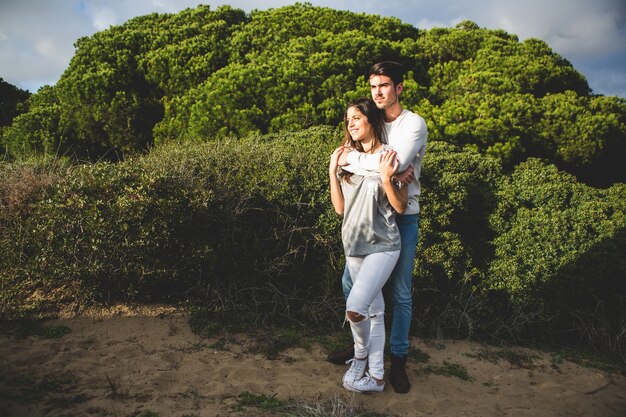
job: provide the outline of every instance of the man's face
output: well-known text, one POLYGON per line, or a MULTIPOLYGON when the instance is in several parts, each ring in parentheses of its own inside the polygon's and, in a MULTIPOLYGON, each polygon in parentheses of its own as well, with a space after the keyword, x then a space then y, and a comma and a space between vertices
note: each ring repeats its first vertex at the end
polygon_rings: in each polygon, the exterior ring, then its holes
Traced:
POLYGON ((393 82, 390 77, 382 75, 372 75, 369 80, 372 98, 379 109, 384 110, 389 108, 397 103, 399 94, 402 90, 402 85, 400 84, 394 87, 393 82))

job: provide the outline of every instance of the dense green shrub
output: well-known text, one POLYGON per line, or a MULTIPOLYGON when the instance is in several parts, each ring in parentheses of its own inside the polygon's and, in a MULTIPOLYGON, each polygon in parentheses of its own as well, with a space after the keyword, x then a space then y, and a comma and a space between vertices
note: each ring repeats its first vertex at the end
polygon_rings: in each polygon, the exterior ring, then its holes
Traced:
POLYGON ((458 326, 459 335, 473 331, 479 314, 480 298, 475 289, 484 277, 485 267, 492 257, 493 249, 491 245, 492 233, 488 218, 495 208, 496 202, 494 192, 502 174, 498 161, 475 152, 439 142, 429 143, 422 173, 422 185, 423 191, 420 201, 421 213, 419 217, 419 242, 415 270, 416 297, 415 312, 417 325, 427 331, 439 331, 443 328, 458 326), (468 298, 477 297, 472 305, 467 304, 468 298))
MULTIPOLYGON (((195 245, 197 237, 190 233, 198 231, 204 223, 197 206, 203 207, 211 195, 181 178, 172 178, 153 169, 147 171, 141 165, 100 163, 92 166, 86 165, 73 168, 63 180, 52 185, 45 198, 33 206, 30 213, 11 233, 16 254, 8 266, 8 275, 19 281, 20 285, 29 286, 57 301, 73 300, 80 303, 130 298, 149 300, 155 291, 164 294, 194 277, 188 259, 203 253, 204 245, 195 245), (57 300, 55 294, 66 299, 57 300)), ((4 241, 4 245, 10 246, 11 242, 4 241)))
POLYGON ((454 100, 447 101, 437 107, 424 105, 424 116, 432 128, 429 133, 431 139, 449 142, 458 146, 464 146, 501 159, 508 166, 514 165, 525 158, 531 149, 533 155, 549 157, 554 154, 539 149, 532 149, 529 145, 537 135, 536 124, 541 114, 537 99, 529 94, 499 94, 467 93, 454 100))
MULTIPOLYGON (((330 286, 320 284, 328 271, 327 252, 336 252, 338 238, 314 238, 339 224, 337 218, 328 218, 327 180, 324 167, 331 150, 340 141, 332 129, 311 129, 300 134, 230 140, 190 146, 172 145, 157 148, 148 156, 114 164, 104 162, 73 167, 61 181, 50 183, 44 197, 34 202, 27 215, 18 221, 2 223, 2 275, 4 292, 17 287, 45 293, 54 301, 87 303, 117 300, 160 301, 202 300, 216 309, 231 309, 235 306, 289 314, 321 304, 320 290, 330 286)), ((7 198, 3 207, 10 210, 7 198)))
POLYGON ((51 158, 35 158, 12 163, 0 162, 0 317, 6 313, 9 316, 16 312, 26 312, 29 308, 40 309, 36 293, 37 288, 29 280, 23 279, 28 256, 22 249, 24 245, 24 239, 28 239, 28 234, 25 225, 38 203, 45 200, 50 193, 54 185, 64 181, 68 172, 68 166, 64 161, 51 158))
MULTIPOLYGON (((244 313, 261 320, 295 319, 306 322, 341 324, 343 305, 340 283, 343 261, 339 217, 333 212, 328 195, 327 163, 331 150, 340 143, 340 133, 332 127, 319 127, 293 133, 280 133, 200 143, 168 143, 154 148, 149 154, 114 164, 105 162, 75 166, 43 160, 0 165, 0 302, 2 316, 8 317, 70 304, 78 306, 100 302, 133 301, 189 302, 219 313, 244 313)), ((499 160, 468 149, 439 142, 431 142, 423 168, 419 243, 415 268, 415 330, 421 334, 486 335, 498 338, 532 338, 545 340, 574 335, 605 349, 623 352, 624 304, 626 189, 623 184, 600 190, 578 183, 574 177, 535 159, 523 163, 510 175, 503 173, 499 160)))
POLYGON ((494 241, 495 255, 489 267, 486 282, 490 288, 504 290, 518 306, 542 328, 572 333, 592 339, 603 338, 605 343, 625 345, 623 335, 626 313, 625 249, 626 211, 626 185, 617 184, 607 189, 595 189, 577 182, 574 177, 558 170, 554 167, 533 159, 518 166, 512 176, 505 181, 497 194, 498 206, 491 220, 496 234, 494 241))

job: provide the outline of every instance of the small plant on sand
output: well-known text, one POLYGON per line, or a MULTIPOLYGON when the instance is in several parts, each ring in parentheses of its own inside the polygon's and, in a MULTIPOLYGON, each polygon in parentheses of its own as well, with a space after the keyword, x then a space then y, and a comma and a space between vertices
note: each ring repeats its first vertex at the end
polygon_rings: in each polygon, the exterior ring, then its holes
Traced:
POLYGON ((38 403, 42 402, 48 404, 67 405, 84 401, 85 399, 83 395, 74 395, 73 392, 77 384, 78 379, 74 376, 70 374, 62 374, 38 375, 31 372, 23 373, 13 370, 6 366, 2 366, 5 370, 0 375, 0 399, 5 399, 12 400, 18 403, 29 404, 38 403))
POLYGON ((245 407, 253 407, 265 410, 270 410, 279 411, 284 409, 285 403, 277 399, 276 398, 276 393, 269 396, 265 394, 256 394, 245 391, 239 394, 239 399, 233 407, 234 410, 239 411, 243 411, 245 407))
POLYGON ((287 409, 287 415, 295 417, 394 417, 396 414, 384 413, 379 413, 367 410, 360 404, 356 404, 353 398, 349 401, 341 397, 337 396, 327 401, 314 403, 298 402, 293 402, 287 409))
POLYGON ((210 347, 216 349, 223 349, 229 338, 225 333, 246 333, 250 338, 252 343, 249 352, 262 354, 269 359, 276 359, 281 351, 289 347, 306 345, 310 339, 305 329, 287 325, 273 325, 260 321, 260 317, 248 312, 238 312, 237 314, 215 313, 202 309, 197 308, 192 310, 189 321, 191 329, 195 334, 204 338, 221 337, 210 347))
POLYGON ((205 338, 210 338, 218 335, 222 328, 217 320, 216 320, 209 314, 205 312, 201 311, 192 311, 189 320, 189 324, 192 332, 198 336, 205 338))
POLYGON ((273 360, 278 358, 281 352, 288 348, 300 345, 303 335, 295 329, 291 328, 274 328, 272 329, 264 329, 264 331, 256 333, 252 338, 253 344, 248 350, 252 353, 256 353, 261 354, 267 358, 273 360))
POLYGON ((557 367, 562 364, 564 360, 563 356, 559 353, 558 352, 554 352, 552 353, 551 354, 551 358, 550 360, 553 367, 557 367))
POLYGON ((473 381, 474 378, 469 375, 465 366, 460 364, 443 361, 443 366, 436 366, 432 365, 425 367, 420 370, 416 371, 416 374, 432 374, 445 376, 450 377, 455 377, 465 381, 473 381))
POLYGON ((471 354, 466 354, 466 356, 481 360, 486 360, 492 363, 496 363, 501 360, 507 361, 512 367, 517 368, 532 369, 534 366, 534 360, 539 359, 539 356, 530 354, 520 350, 516 350, 508 348, 493 350, 487 347, 485 348, 481 348, 477 353, 471 354))
POLYGON ((9 335, 21 338, 32 336, 36 336, 51 339, 60 338, 71 332, 71 328, 65 325, 59 324, 54 324, 46 325, 43 320, 29 319, 21 319, 19 320, 0 322, 0 332, 9 335))
POLYGON ((396 414, 384 413, 379 413, 367 410, 360 404, 356 404, 353 397, 350 401, 338 396, 326 401, 309 402, 301 400, 293 400, 283 401, 276 399, 275 395, 268 396, 264 394, 256 394, 248 392, 242 392, 239 396, 239 400, 232 408, 236 411, 245 411, 245 408, 252 407, 269 412, 275 416, 304 417, 394 417, 396 414))
POLYGON ((53 339, 59 338, 71 332, 72 330, 68 326, 62 325, 51 325, 47 326, 44 326, 44 337, 48 338, 53 339))
POLYGON ((348 331, 339 331, 330 333, 317 335, 315 338, 315 342, 316 342, 328 353, 345 349, 345 348, 353 343, 352 334, 348 331))
POLYGON ((423 363, 427 362, 430 358, 430 355, 419 348, 417 347, 411 346, 408 355, 409 360, 410 360, 416 363, 423 363))
POLYGON ((487 380, 482 383, 482 385, 489 388, 493 388, 497 389, 497 385, 495 381, 491 380, 487 380))
POLYGON ((441 351, 446 349, 446 344, 439 340, 427 340, 429 339, 423 341, 428 346, 433 348, 436 350, 441 351))
POLYGON ((199 409, 201 400, 205 398, 198 390, 197 388, 193 387, 191 387, 191 388, 184 392, 180 394, 179 395, 184 398, 191 399, 193 403, 193 405, 195 409, 199 409))
POLYGON ((109 396, 113 399, 122 398, 127 397, 127 392, 122 389, 120 379, 118 378, 112 378, 105 374, 107 381, 107 386, 110 390, 109 396))
MULTIPOLYGON (((610 373, 618 373, 622 375, 626 375, 626 356, 619 356, 602 353, 585 348, 571 348, 560 346, 554 346, 546 348, 551 350, 550 357, 550 364, 554 369, 561 365, 566 361, 568 361, 584 367, 610 373)), ((626 336, 626 332, 623 334, 626 336)))
POLYGON ((229 341, 229 337, 221 337, 220 339, 215 342, 210 344, 208 347, 215 350, 221 351, 226 350, 226 346, 229 341))

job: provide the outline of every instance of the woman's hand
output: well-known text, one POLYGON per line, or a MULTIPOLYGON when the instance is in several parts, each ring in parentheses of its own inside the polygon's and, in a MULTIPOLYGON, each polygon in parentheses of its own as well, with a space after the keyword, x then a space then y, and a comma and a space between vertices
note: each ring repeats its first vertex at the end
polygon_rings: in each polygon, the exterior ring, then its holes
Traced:
POLYGON ((329 165, 329 171, 330 191, 331 201, 335 210, 339 215, 343 215, 344 207, 344 199, 339 180, 337 176, 338 166, 339 168, 338 162, 340 157, 346 148, 342 146, 335 149, 331 155, 329 165))
POLYGON ((392 177, 396 172, 398 168, 399 164, 396 151, 392 150, 388 150, 380 156, 379 169, 382 180, 390 182, 392 177))
POLYGON ((332 176, 336 175, 339 165, 339 159, 342 154, 346 148, 343 146, 336 148, 331 155, 329 165, 329 174, 332 176))

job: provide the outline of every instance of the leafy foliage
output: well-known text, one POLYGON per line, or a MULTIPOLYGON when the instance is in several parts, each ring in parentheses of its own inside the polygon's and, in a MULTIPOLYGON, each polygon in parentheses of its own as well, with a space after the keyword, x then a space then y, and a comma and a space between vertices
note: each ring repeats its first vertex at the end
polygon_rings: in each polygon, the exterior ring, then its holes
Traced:
POLYGON ((516 35, 511 35, 501 30, 489 30, 481 29, 473 22, 463 21, 453 29, 435 28, 425 33, 420 42, 431 80, 431 101, 438 103, 470 93, 495 94, 513 93, 520 94, 530 94, 536 97, 541 97, 549 93, 558 93, 570 90, 585 96, 590 90, 583 77, 565 60, 553 52, 546 43, 536 39, 529 39, 520 43, 516 35))
POLYGON ((13 118, 17 116, 21 111, 21 105, 31 94, 27 91, 22 90, 0 78, 0 128, 11 124, 13 118))
POLYGON ((423 333, 486 334, 504 338, 565 334, 624 354, 625 205, 626 101, 622 98, 591 95, 584 77, 540 40, 524 40, 500 30, 486 30, 467 20, 454 27, 421 31, 396 19, 299 4, 247 14, 235 8, 201 6, 178 13, 145 15, 78 41, 74 58, 56 86, 46 86, 25 100, 1 132, 3 149, 12 162, 0 162, 0 314, 9 317, 63 305, 128 300, 202 303, 214 313, 242 312, 276 320, 286 316, 305 321, 340 322, 342 301, 337 281, 343 265, 339 233, 340 221, 328 202, 326 166, 330 152, 339 142, 339 126, 346 101, 369 93, 363 74, 375 60, 392 58, 405 64, 403 105, 425 117, 431 135, 422 180, 419 253, 416 264, 415 327, 423 333), (97 161, 80 166, 51 156, 97 161))
POLYGON ((428 122, 432 140, 442 140, 500 158, 508 169, 530 157, 545 158, 590 184, 606 186, 626 179, 620 164, 626 150, 626 103, 618 97, 591 96, 585 78, 544 42, 534 38, 520 42, 516 35, 482 28, 467 20, 452 28, 434 28, 424 32, 397 19, 311 6, 306 2, 280 8, 254 11, 248 14, 228 6, 201 6, 174 14, 152 14, 132 19, 124 24, 78 40, 76 53, 57 85, 36 93, 42 96, 30 101, 27 112, 19 117, 1 135, 7 153, 14 157, 36 153, 67 155, 80 159, 118 160, 149 149, 152 145, 175 140, 197 141, 301 129, 319 125, 339 125, 344 104, 350 99, 369 94, 363 76, 371 64, 380 59, 393 59, 403 63, 407 71, 403 101, 405 106, 422 114, 428 122))
POLYGON ((536 147, 548 147, 553 148, 552 152, 543 153, 561 167, 578 173, 581 178, 605 186, 617 181, 626 182, 622 162, 626 156, 626 148, 624 144, 626 137, 626 101, 609 97, 599 96, 589 97, 579 96, 570 91, 564 93, 547 96, 542 100, 542 116, 537 126, 536 147))
POLYGON ((494 192, 496 185, 502 174, 497 161, 474 152, 462 149, 440 142, 433 142, 428 149, 428 156, 425 160, 422 183, 424 191, 420 199, 420 205, 427 208, 427 215, 420 216, 419 233, 420 250, 421 255, 416 263, 416 275, 420 277, 420 285, 443 283, 447 285, 451 281, 461 281, 470 271, 483 269, 492 252, 488 243, 491 238, 489 223, 489 215, 494 209, 496 203, 494 192))
POLYGON ((21 155, 25 156, 40 155, 58 155, 57 151, 60 149, 65 137, 62 130, 61 119, 62 112, 56 89, 49 86, 44 86, 36 94, 32 95, 25 101, 24 106, 29 110, 13 118, 12 126, 3 130, 3 143, 9 155, 21 155))
POLYGON ((595 339, 600 338, 606 343, 624 346, 624 342, 619 336, 623 329, 626 284, 623 278, 626 221, 626 187, 621 183, 606 189, 594 189, 578 182, 570 175, 559 171, 554 167, 533 159, 518 166, 512 176, 504 182, 498 194, 498 206, 491 219, 497 236, 493 241, 496 255, 490 265, 486 283, 492 288, 503 290, 540 322, 549 317, 556 329, 570 329, 578 337, 595 339))
MULTIPOLYGON (((332 147, 328 138, 334 136, 330 129, 313 129, 294 136, 271 138, 259 137, 186 147, 173 145, 158 148, 146 157, 115 164, 104 162, 73 167, 59 180, 50 182, 36 203, 31 203, 27 215, 19 216, 17 210, 8 210, 1 235, 3 294, 41 292, 48 304, 62 301, 57 296, 68 297, 78 303, 105 302, 111 300, 174 301, 203 300, 218 311, 244 305, 253 311, 273 309, 285 303, 296 311, 313 307, 299 302, 307 294, 318 295, 330 286, 318 285, 328 272, 327 251, 333 253, 339 249, 338 236, 326 240, 313 237, 338 226, 337 220, 324 217, 331 210, 327 202, 327 178, 323 166, 332 147), (304 274, 312 279, 299 280, 304 274)), ((273 314, 287 314, 281 309, 273 314)))
MULTIPOLYGON (((285 320, 340 324, 343 307, 339 281, 343 265, 339 218, 334 212, 328 198, 327 171, 328 156, 342 136, 333 127, 317 127, 298 132, 261 135, 203 143, 168 143, 154 148, 149 154, 114 164, 107 162, 74 166, 41 159, 1 165, 0 249, 1 313, 6 317, 56 309, 60 305, 84 305, 122 300, 184 302, 200 305, 210 314, 245 314, 263 322, 285 320)), ((620 183, 604 190, 588 187, 554 166, 532 159, 518 166, 510 176, 502 171, 499 159, 441 142, 432 142, 423 168, 419 247, 415 270, 415 329, 423 334, 488 335, 499 338, 550 337, 555 333, 580 338, 617 352, 623 352, 624 295, 624 230, 626 225, 625 188, 620 183)))
POLYGON ((512 176, 503 185, 498 196, 498 208, 492 219, 499 235, 496 239, 496 259, 492 266, 492 281, 496 287, 504 285, 514 294, 524 294, 552 281, 563 267, 577 262, 577 258, 604 240, 617 237, 626 224, 626 203, 624 186, 620 184, 607 189, 594 189, 579 183, 570 175, 558 171, 554 166, 546 165, 537 160, 530 160, 518 166, 512 176))
MULTIPOLYGON (((485 300, 481 290, 487 266, 493 256, 493 231, 489 222, 489 216, 495 209, 497 203, 495 192, 503 174, 498 160, 468 149, 464 149, 440 142, 429 143, 422 173, 422 184, 423 192, 420 198, 419 238, 414 275, 419 278, 415 280, 415 301, 414 306, 415 326, 425 333, 436 335, 443 331, 456 335, 478 334, 484 331, 477 322, 490 313, 484 309, 485 300)), ((487 310, 496 308, 490 305, 487 310)))

